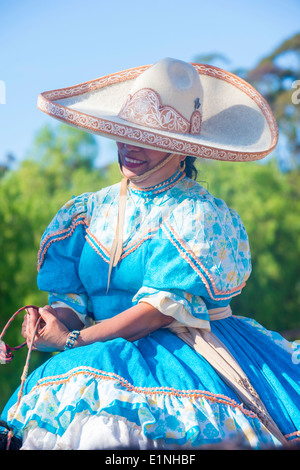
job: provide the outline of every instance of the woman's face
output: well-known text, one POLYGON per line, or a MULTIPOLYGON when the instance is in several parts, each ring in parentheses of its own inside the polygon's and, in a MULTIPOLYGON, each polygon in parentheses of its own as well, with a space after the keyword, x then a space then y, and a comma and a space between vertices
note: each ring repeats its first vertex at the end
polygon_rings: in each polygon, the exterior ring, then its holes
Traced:
MULTIPOLYGON (((159 151, 117 142, 120 162, 122 169, 122 174, 129 179, 134 177, 142 175, 153 168, 164 160, 167 154, 168 153, 159 151)), ((144 188, 158 184, 172 176, 178 169, 181 161, 182 161, 186 158, 182 155, 174 155, 166 164, 142 181, 133 183, 139 187, 144 188)))

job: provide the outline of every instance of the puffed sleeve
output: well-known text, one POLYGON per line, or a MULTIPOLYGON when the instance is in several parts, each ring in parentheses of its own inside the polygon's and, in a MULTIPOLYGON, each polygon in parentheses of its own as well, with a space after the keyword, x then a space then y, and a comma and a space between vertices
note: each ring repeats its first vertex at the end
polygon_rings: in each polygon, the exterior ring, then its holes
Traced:
POLYGON ((73 198, 62 207, 50 223, 42 237, 38 257, 38 276, 37 278, 38 288, 49 293, 49 304, 56 306, 68 306, 76 312, 82 321, 86 324, 85 317, 93 317, 92 309, 86 292, 79 275, 79 266, 81 255, 85 241, 86 230, 89 224, 89 202, 91 193, 87 193, 73 198))
POLYGON ((199 328, 210 329, 209 318, 209 310, 228 306, 232 297, 240 293, 251 271, 251 265, 249 245, 246 231, 238 214, 227 206, 223 201, 207 193, 188 196, 181 204, 176 206, 169 216, 164 220, 157 233, 149 245, 148 256, 146 264, 143 285, 133 299, 134 303, 143 302, 149 303, 165 314, 173 317, 182 324, 199 328))

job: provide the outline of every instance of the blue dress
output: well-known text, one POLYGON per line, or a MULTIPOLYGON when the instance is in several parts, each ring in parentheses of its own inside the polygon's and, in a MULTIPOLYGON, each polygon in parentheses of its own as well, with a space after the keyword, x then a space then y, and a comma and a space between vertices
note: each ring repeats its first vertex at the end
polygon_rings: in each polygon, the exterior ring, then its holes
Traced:
MULTIPOLYGON (((164 313, 172 316, 177 324, 212 331, 223 343, 239 363, 261 398, 271 417, 288 440, 299 439, 300 430, 300 348, 296 343, 289 343, 278 334, 267 330, 253 320, 233 315, 220 320, 210 321, 211 309, 229 306, 232 297, 240 293, 252 270, 247 234, 238 214, 196 182, 191 180, 178 171, 168 181, 142 191, 131 184, 128 188, 124 230, 123 252, 119 264, 113 269, 108 294, 107 285, 110 250, 116 226, 120 184, 73 198, 55 216, 43 236, 38 257, 38 286, 49 293, 49 303, 53 305, 67 305, 74 310, 86 325, 110 318, 140 302, 150 303, 164 313)), ((195 449, 229 440, 253 448, 262 448, 280 444, 256 414, 243 404, 237 395, 202 356, 166 327, 132 343, 120 338, 65 351, 54 355, 28 377, 20 407, 16 410, 17 391, 12 395, 1 416, 11 424, 26 449, 111 449, 118 448, 163 449, 174 448, 195 449)))

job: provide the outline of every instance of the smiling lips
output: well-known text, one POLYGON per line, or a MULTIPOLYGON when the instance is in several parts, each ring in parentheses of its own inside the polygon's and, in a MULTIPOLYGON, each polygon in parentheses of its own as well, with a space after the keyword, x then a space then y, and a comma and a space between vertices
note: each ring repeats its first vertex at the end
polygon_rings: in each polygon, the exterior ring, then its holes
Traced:
POLYGON ((123 162, 124 166, 125 166, 130 169, 138 168, 147 162, 140 160, 124 155, 123 158, 123 162))

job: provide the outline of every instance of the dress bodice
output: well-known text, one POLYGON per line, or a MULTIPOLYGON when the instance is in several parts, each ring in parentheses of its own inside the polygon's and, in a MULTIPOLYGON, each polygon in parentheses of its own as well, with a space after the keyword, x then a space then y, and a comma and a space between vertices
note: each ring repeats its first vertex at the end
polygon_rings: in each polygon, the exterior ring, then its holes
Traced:
POLYGON ((51 300, 61 300, 98 320, 109 318, 141 301, 168 299, 183 305, 185 310, 200 323, 209 321, 206 309, 227 305, 232 297, 240 292, 250 272, 250 256, 247 235, 238 214, 227 206, 223 201, 214 197, 203 187, 177 171, 171 178, 156 186, 142 190, 130 184, 127 193, 126 208, 123 233, 123 250, 119 264, 113 269, 108 293, 107 284, 110 251, 116 228, 120 183, 93 193, 87 193, 72 199, 60 210, 47 229, 42 239, 39 255, 39 267, 38 284, 40 289, 49 291, 51 300))

